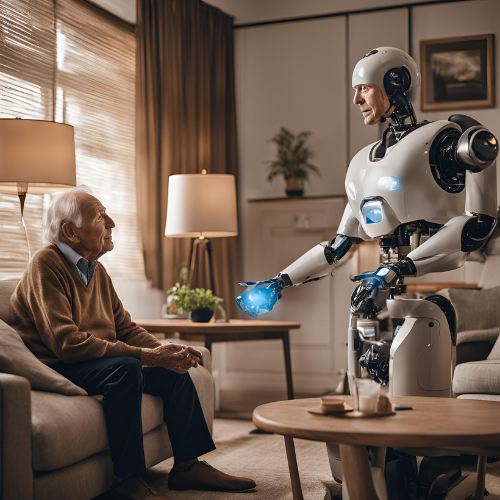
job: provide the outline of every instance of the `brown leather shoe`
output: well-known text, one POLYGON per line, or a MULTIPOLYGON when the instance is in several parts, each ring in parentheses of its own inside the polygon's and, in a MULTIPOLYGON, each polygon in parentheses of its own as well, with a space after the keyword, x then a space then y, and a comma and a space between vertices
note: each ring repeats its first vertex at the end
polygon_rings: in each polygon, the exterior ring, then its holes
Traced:
POLYGON ((236 492, 248 490, 255 488, 256 484, 253 480, 241 477, 231 476, 220 471, 211 466, 206 461, 195 462, 187 471, 180 471, 174 468, 170 472, 168 480, 168 486, 170 490, 208 490, 213 491, 236 492))
POLYGON ((111 487, 109 496, 111 500, 171 500, 168 496, 157 494, 148 484, 140 474, 136 474, 114 482, 111 487))

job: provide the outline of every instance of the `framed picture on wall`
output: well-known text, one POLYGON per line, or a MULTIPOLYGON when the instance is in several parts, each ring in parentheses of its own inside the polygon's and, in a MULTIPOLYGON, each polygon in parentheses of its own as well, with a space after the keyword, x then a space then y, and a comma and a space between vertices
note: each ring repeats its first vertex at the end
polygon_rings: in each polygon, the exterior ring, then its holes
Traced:
POLYGON ((494 86, 494 34, 485 35, 427 40, 420 41, 420 56, 422 80, 421 91, 421 105, 422 111, 448 110, 493 107, 495 103, 494 86))

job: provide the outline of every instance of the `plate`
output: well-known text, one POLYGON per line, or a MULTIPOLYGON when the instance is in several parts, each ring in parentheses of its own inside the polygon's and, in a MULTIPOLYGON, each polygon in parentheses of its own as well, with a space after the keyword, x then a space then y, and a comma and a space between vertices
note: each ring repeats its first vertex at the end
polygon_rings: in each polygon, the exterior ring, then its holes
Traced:
POLYGON ((314 415, 327 416, 331 415, 333 416, 340 415, 338 416, 351 412, 353 412, 353 408, 349 405, 346 402, 345 405, 344 410, 333 412, 326 413, 321 409, 321 405, 316 405, 307 410, 310 413, 314 415))

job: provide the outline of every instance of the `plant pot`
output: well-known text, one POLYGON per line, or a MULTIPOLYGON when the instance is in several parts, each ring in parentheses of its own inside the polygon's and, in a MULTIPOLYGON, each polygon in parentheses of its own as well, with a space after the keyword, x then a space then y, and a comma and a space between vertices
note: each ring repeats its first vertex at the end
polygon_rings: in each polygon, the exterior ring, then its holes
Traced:
POLYGON ((208 309, 196 309, 192 311, 189 313, 189 317, 192 322, 209 322, 213 316, 214 312, 213 310, 206 308, 208 309))
POLYGON ((287 196, 294 197, 302 196, 303 194, 303 183, 305 181, 301 178, 288 178, 290 179, 286 179, 286 187, 285 191, 287 195, 287 196))

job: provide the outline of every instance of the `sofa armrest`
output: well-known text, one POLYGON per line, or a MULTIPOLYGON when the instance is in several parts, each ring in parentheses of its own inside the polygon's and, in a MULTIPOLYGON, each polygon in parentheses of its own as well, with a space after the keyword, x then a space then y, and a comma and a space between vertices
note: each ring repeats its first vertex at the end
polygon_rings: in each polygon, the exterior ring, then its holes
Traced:
POLYGON ((500 333, 500 327, 488 329, 463 331, 457 333, 457 340, 456 363, 457 365, 468 362, 485 360, 490 353, 500 333))
POLYGON ((29 381, 23 377, 10 374, 0 373, 0 498, 5 500, 24 499, 28 500, 33 498, 33 480, 31 444, 31 389, 29 381))
MULTIPOLYGON (((198 345, 193 345, 193 347, 198 350, 202 353, 202 358, 200 364, 208 371, 212 374, 212 360, 210 351, 206 347, 198 345)), ((179 344, 190 345, 179 339, 164 339, 159 342, 164 343, 168 343, 170 342, 179 344)))
POLYGON ((495 343, 497 339, 500 334, 500 327, 494 328, 473 330, 458 332, 457 337, 457 345, 474 342, 486 342, 495 343))

